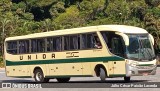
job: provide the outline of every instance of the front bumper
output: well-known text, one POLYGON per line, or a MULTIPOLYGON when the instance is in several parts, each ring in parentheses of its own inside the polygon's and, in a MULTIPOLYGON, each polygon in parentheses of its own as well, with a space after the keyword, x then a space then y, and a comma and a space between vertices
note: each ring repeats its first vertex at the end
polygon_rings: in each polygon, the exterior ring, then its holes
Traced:
POLYGON ((137 76, 150 75, 155 75, 156 73, 157 65, 143 66, 133 66, 135 67, 128 65, 130 64, 126 64, 126 76, 128 77, 133 76, 137 76))

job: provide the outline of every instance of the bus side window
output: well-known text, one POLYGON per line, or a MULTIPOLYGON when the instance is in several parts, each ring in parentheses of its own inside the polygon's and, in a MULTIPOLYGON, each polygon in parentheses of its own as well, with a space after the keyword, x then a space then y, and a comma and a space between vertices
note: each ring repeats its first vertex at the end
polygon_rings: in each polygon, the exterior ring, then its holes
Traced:
POLYGON ((22 53, 29 53, 29 40, 20 40, 19 43, 19 51, 20 55, 22 53))
POLYGON ((95 40, 94 35, 95 37, 95 33, 90 33, 88 34, 82 34, 82 36, 81 41, 82 39, 81 44, 81 49, 85 49, 94 48, 95 40))
POLYGON ((37 39, 37 52, 45 52, 45 39, 37 39))
POLYGON ((13 54, 17 54, 17 41, 13 41, 11 42, 7 42, 7 52, 13 54))
POLYGON ((93 40, 94 44, 94 48, 98 48, 98 49, 102 48, 102 46, 99 38, 96 34, 94 37, 94 42, 93 40))
POLYGON ((69 46, 69 36, 64 36, 64 50, 69 50, 70 49, 69 46))
POLYGON ((112 37, 111 44, 111 50, 112 48, 111 52, 116 55, 123 57, 123 45, 120 38, 116 37, 114 37, 113 39, 112 37))
POLYGON ((124 57, 124 52, 125 48, 124 47, 124 43, 122 37, 116 34, 114 33, 116 32, 104 32, 102 31, 101 33, 105 41, 110 52, 118 56, 124 57))
POLYGON ((53 46, 52 48, 53 44, 53 40, 52 42, 53 38, 47 38, 47 51, 53 51, 53 46))
POLYGON ((31 42, 31 52, 37 52, 37 40, 36 39, 32 39, 31 42))
POLYGON ((81 49, 86 49, 87 48, 86 44, 87 46, 86 34, 82 34, 81 39, 81 49))
POLYGON ((52 38, 47 38, 47 51, 61 51, 62 45, 62 41, 61 37, 54 37, 52 38))
POLYGON ((80 35, 78 35, 78 49, 81 49, 80 44, 81 46, 80 42, 81 44, 80 38, 81 40, 80 35))
POLYGON ((80 40, 79 41, 78 35, 71 35, 69 36, 64 36, 64 50, 75 50, 79 48, 79 44, 80 40))
POLYGON ((110 38, 111 39, 110 36, 110 35, 112 35, 107 32, 101 32, 104 39, 110 52, 112 51, 111 47, 111 43, 110 40, 111 42, 110 38))
POLYGON ((87 48, 94 48, 94 38, 93 34, 87 34, 87 48))
POLYGON ((55 37, 57 38, 53 38, 53 50, 56 51, 61 51, 62 49, 62 37, 55 37))
POLYGON ((79 42, 78 35, 72 35, 74 36, 70 36, 70 50, 79 49, 79 43, 78 45, 79 42))

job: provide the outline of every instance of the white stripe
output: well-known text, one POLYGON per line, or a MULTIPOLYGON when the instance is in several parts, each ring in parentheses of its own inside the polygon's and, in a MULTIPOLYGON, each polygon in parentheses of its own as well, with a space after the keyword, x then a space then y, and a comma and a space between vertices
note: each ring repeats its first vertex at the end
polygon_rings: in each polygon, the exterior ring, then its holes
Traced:
POLYGON ((6 73, 4 72, 0 72, 1 73, 6 73))

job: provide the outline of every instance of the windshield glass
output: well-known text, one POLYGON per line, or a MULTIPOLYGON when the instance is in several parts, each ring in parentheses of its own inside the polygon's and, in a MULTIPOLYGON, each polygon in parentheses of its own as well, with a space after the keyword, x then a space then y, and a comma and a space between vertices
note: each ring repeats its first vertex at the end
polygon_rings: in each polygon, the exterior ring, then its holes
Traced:
POLYGON ((154 50, 148 35, 147 34, 143 35, 138 35, 128 34, 129 40, 129 46, 127 46, 127 58, 129 59, 143 61, 151 60, 155 58, 155 55, 154 50))

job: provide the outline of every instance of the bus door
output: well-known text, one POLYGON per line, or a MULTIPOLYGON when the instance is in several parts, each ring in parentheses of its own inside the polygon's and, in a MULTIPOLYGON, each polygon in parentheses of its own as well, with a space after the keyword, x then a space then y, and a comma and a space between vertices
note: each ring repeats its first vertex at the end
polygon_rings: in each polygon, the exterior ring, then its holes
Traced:
MULTIPOLYGON (((122 41, 123 40, 119 37, 121 36, 116 36, 118 37, 113 37, 111 41, 111 52, 117 56, 122 57, 124 57, 124 49, 122 41)), ((114 72, 112 73, 117 74, 125 74, 125 61, 123 60, 119 60, 117 61, 112 61, 113 67, 114 72)))

